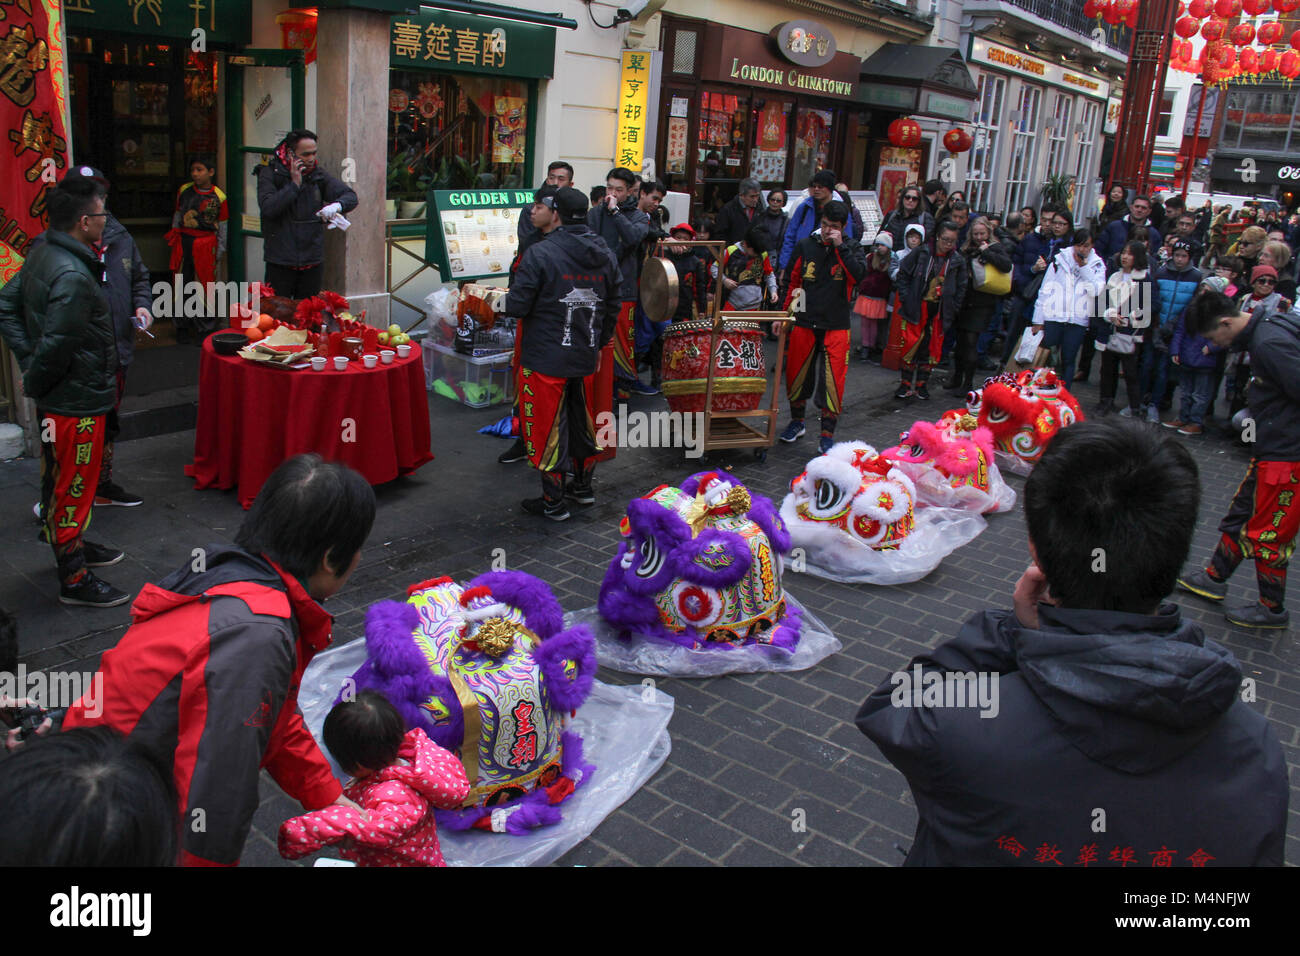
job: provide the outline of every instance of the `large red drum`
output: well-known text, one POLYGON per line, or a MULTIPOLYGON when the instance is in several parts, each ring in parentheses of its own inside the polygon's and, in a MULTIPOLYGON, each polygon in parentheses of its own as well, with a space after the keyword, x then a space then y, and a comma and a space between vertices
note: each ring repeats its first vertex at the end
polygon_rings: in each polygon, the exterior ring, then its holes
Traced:
MULTIPOLYGON (((713 356, 714 377, 712 411, 753 411, 759 407, 767 386, 763 349, 764 336, 760 324, 725 319, 713 356)), ((673 412, 704 412, 712 323, 709 319, 672 323, 664 333, 662 368, 662 390, 673 412)))

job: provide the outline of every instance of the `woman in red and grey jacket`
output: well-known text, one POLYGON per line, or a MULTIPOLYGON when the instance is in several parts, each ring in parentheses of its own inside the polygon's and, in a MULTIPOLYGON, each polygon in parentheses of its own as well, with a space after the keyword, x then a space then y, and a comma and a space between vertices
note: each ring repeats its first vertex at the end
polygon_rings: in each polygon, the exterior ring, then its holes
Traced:
POLYGON ((264 767, 286 792, 310 811, 348 800, 297 709, 298 687, 310 659, 331 642, 332 617, 318 604, 341 589, 356 566, 376 513, 373 491, 358 473, 314 455, 299 455, 282 464, 263 487, 240 528, 235 546, 216 546, 196 552, 193 561, 156 585, 146 585, 132 606, 132 625, 116 646, 105 653, 91 691, 69 709, 63 727, 107 725, 152 750, 172 768, 177 793, 182 865, 236 865, 258 805, 258 775, 264 767))

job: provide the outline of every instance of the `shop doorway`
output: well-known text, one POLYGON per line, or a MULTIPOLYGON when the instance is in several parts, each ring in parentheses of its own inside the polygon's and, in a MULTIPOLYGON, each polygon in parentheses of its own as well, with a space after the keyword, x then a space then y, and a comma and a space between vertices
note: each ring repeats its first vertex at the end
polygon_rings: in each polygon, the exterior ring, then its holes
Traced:
POLYGON ((267 162, 286 132, 303 127, 305 120, 305 61, 302 51, 250 50, 228 57, 226 120, 229 142, 226 179, 229 216, 229 278, 234 281, 261 281, 264 277, 261 226, 253 171, 255 167, 267 162))

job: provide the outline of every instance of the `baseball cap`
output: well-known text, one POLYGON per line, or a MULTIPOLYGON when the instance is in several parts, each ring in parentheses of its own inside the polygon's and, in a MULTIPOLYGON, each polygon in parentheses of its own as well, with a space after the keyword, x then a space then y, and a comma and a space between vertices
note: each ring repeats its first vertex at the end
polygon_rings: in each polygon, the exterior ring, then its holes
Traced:
POLYGON ((554 197, 555 207, 565 223, 578 223, 584 221, 589 205, 588 197, 582 191, 569 187, 564 187, 557 190, 554 197))
POLYGON ((109 182, 101 171, 87 165, 74 166, 66 172, 63 178, 58 185, 65 189, 76 190, 80 188, 86 188, 91 184, 105 190, 109 189, 109 182))
POLYGON ((669 231, 670 236, 680 231, 684 231, 692 238, 696 238, 696 231, 687 223, 683 222, 672 227, 669 231))
POLYGON ((552 185, 543 185, 537 189, 534 195, 534 204, 544 204, 553 211, 557 211, 556 195, 560 188, 552 185))

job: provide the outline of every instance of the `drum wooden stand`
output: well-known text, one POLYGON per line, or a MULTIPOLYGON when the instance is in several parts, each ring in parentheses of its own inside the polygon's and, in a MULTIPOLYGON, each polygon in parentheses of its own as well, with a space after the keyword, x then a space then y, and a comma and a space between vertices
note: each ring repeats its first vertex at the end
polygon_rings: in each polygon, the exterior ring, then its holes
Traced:
MULTIPOLYGON (((705 417, 702 451, 751 448, 759 461, 765 461, 767 452, 775 443, 782 390, 787 333, 794 315, 789 311, 726 311, 721 307, 725 298, 721 262, 727 243, 719 240, 685 241, 680 244, 711 249, 719 266, 713 301, 708 314, 698 317, 711 323, 703 409, 705 417), (739 411, 714 411, 713 401, 716 373, 716 358, 726 321, 773 325, 777 334, 775 372, 770 389, 770 400, 765 404, 761 399, 756 409, 739 411), (759 428, 746 420, 762 420, 765 427, 759 428)), ((660 240, 654 254, 662 258, 664 245, 676 240, 660 240)), ((677 298, 673 295, 673 308, 677 298)))

